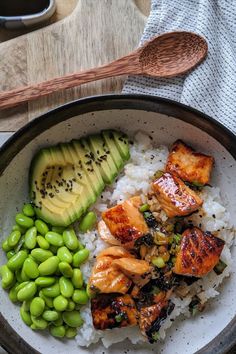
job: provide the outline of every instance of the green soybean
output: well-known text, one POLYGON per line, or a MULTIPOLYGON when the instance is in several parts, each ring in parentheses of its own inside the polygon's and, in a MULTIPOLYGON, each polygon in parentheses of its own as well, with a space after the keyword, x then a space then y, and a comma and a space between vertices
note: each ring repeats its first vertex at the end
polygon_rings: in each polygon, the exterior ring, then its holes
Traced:
POLYGON ((57 233, 62 234, 65 229, 64 227, 57 226, 53 226, 52 229, 52 231, 57 233))
POLYGON ((56 297, 55 297, 53 301, 54 307, 56 310, 61 312, 65 310, 66 309, 68 305, 68 301, 64 296, 60 295, 56 297))
POLYGON ((87 231, 92 229, 94 226, 97 220, 96 214, 94 212, 90 211, 84 216, 80 222, 79 227, 79 231, 83 233, 87 232, 87 231))
POLYGON ((59 327, 51 325, 50 328, 50 334, 55 337, 63 338, 65 335, 66 331, 64 326, 57 326, 59 327))
POLYGON ((53 298, 49 297, 44 295, 40 289, 39 293, 39 297, 41 297, 45 302, 46 306, 50 307, 48 308, 52 308, 54 307, 53 304, 53 298))
POLYGON ((24 264, 21 270, 21 278, 23 282, 28 281, 30 279, 25 272, 24 268, 24 264))
POLYGON ((36 317, 31 315, 31 317, 32 321, 36 328, 36 329, 40 329, 41 330, 46 329, 48 325, 47 320, 46 322, 43 318, 39 317, 36 317))
POLYGON ((57 255, 58 247, 53 245, 50 245, 50 246, 49 250, 55 255, 57 255))
POLYGON ((26 251, 24 250, 22 250, 17 253, 11 258, 8 260, 7 265, 9 268, 10 269, 14 271, 22 267, 24 262, 28 255, 26 251))
POLYGON ((96 296, 96 292, 91 290, 89 283, 88 283, 86 287, 86 292, 89 298, 92 299, 96 296))
POLYGON ((49 231, 50 232, 46 233, 45 238, 50 244, 54 246, 59 247, 63 246, 64 242, 63 243, 63 239, 61 235, 55 232, 49 231))
POLYGON ((67 298, 69 298, 73 295, 74 289, 72 282, 68 279, 66 277, 62 276, 59 280, 60 291, 63 296, 67 298))
POLYGON ((13 250, 9 251, 7 253, 7 259, 8 259, 12 258, 15 254, 15 251, 13 250))
POLYGON ((18 300, 22 302, 26 300, 28 300, 34 297, 34 296, 37 291, 37 287, 35 283, 33 282, 29 282, 28 284, 24 286, 21 290, 18 291, 17 296, 18 300))
POLYGON ((76 328, 68 327, 66 330, 65 336, 69 339, 70 339, 74 338, 77 334, 77 332, 76 328))
POLYGON ((23 281, 23 282, 17 285, 16 287, 16 291, 17 293, 22 289, 28 284, 29 284, 29 281, 23 281))
POLYGON ((8 238, 8 243, 9 247, 14 248, 18 243, 21 237, 21 235, 20 231, 15 230, 17 231, 12 231, 8 238))
POLYGON ((26 234, 25 232, 24 243, 25 247, 29 249, 34 249, 36 245, 37 241, 36 236, 37 238, 37 230, 35 226, 27 230, 26 234))
POLYGON ((23 234, 25 233, 25 228, 20 226, 21 225, 16 224, 12 227, 12 231, 20 231, 22 235, 23 234))
POLYGON ((44 311, 45 307, 45 302, 42 298, 38 297, 35 297, 32 301, 30 305, 30 311, 31 315, 37 317, 41 315, 44 311))
POLYGON ((12 249, 11 248, 8 243, 8 239, 7 238, 4 242, 3 240, 2 247, 3 251, 8 252, 12 249))
POLYGON ((60 295, 60 289, 59 284, 58 282, 48 287, 46 287, 41 290, 44 296, 49 297, 56 297, 60 295))
POLYGON ((73 275, 73 270, 71 266, 66 262, 60 262, 58 268, 59 266, 59 269, 62 275, 66 277, 71 278, 73 275))
POLYGON ((15 218, 16 222, 18 225, 28 229, 34 226, 34 220, 31 218, 21 213, 18 213, 15 218))
POLYGON ((9 292, 9 296, 10 300, 14 303, 18 301, 17 297, 17 293, 16 288, 18 284, 17 282, 10 290, 9 292))
POLYGON ((74 302, 78 304, 83 305, 87 304, 87 303, 89 299, 88 294, 87 296, 86 290, 78 289, 76 289, 73 294, 72 298, 74 302))
POLYGON ((57 269, 57 268, 59 264, 59 260, 57 256, 52 256, 45 261, 40 264, 38 268, 40 275, 42 276, 54 274, 57 269))
POLYGON ((38 277, 35 281, 36 285, 40 287, 46 287, 50 286, 54 284, 56 280, 56 278, 52 277, 38 277))
POLYGON ((62 313, 60 312, 58 312, 58 316, 59 316, 57 320, 55 321, 53 321, 53 325, 57 327, 63 325, 62 313))
POLYGON ((64 322, 69 326, 74 328, 79 327, 83 324, 83 320, 80 315, 80 312, 78 311, 69 311, 71 312, 65 311, 62 315, 64 322))
POLYGON ((64 243, 68 249, 72 250, 72 251, 77 249, 79 246, 79 242, 74 230, 72 229, 66 229, 63 233, 63 237, 64 243))
POLYGON ((64 247, 60 247, 57 251, 57 255, 61 262, 73 263, 72 262, 72 258, 73 260, 71 252, 69 251, 67 247, 63 246, 64 247))
POLYGON ((75 304, 72 300, 68 300, 68 304, 66 310, 67 311, 73 311, 75 308, 75 304))
POLYGON ((45 320, 49 322, 55 321, 58 320, 59 316, 57 312, 52 310, 47 310, 43 312, 42 317, 45 320))
POLYGON ((28 203, 24 205, 23 210, 23 214, 29 217, 33 217, 35 214, 35 212, 33 206, 30 204, 28 203))
POLYGON ((73 255, 73 265, 74 267, 78 267, 88 259, 90 253, 88 249, 84 248, 85 249, 80 250, 73 255))
POLYGON ((82 273, 80 269, 75 268, 74 270, 73 268, 73 275, 71 279, 73 284, 75 288, 80 289, 83 285, 83 277, 82 273))
POLYGON ((3 289, 7 289, 11 287, 15 281, 14 274, 11 270, 7 265, 4 265, 0 267, 0 274, 2 278, 2 285, 3 289))
POLYGON ((36 248, 31 251, 31 255, 36 259, 36 261, 40 262, 44 262, 45 261, 49 258, 53 256, 53 253, 49 250, 45 250, 40 248, 36 248))
POLYGON ((20 314, 21 318, 26 325, 31 326, 32 322, 31 318, 30 313, 24 310, 24 306, 22 305, 20 309, 20 314))
POLYGON ((28 301, 24 301, 22 305, 24 310, 27 312, 31 311, 30 310, 30 308, 31 300, 26 300, 28 301))
POLYGON ((50 247, 50 245, 48 241, 42 236, 37 236, 36 239, 39 246, 41 248, 45 250, 48 250, 50 247))
POLYGON ((31 279, 34 279, 38 277, 39 276, 39 272, 37 263, 32 259, 28 257, 24 262, 23 267, 23 269, 26 275, 27 276, 31 279))
POLYGON ((16 279, 18 283, 22 283, 23 281, 23 280, 21 276, 21 269, 19 269, 15 271, 15 273, 16 279))
POLYGON ((37 230, 39 233, 40 234, 44 236, 49 230, 49 229, 46 223, 43 221, 39 219, 38 218, 35 222, 35 227, 36 225, 37 230))

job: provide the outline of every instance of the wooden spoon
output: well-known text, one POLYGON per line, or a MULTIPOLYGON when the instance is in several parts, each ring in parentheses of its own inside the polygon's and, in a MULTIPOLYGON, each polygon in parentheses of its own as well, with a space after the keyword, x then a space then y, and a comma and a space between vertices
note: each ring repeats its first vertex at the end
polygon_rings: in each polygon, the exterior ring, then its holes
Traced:
POLYGON ((70 74, 36 84, 32 84, 27 86, 0 93, 0 109, 13 107, 19 104, 36 99, 57 91, 77 86, 86 83, 110 77, 124 75, 145 75, 155 77, 173 77, 187 72, 201 62, 207 56, 207 42, 203 37, 191 32, 178 31, 178 32, 165 33, 152 39, 136 50, 128 55, 103 66, 72 74, 70 74))

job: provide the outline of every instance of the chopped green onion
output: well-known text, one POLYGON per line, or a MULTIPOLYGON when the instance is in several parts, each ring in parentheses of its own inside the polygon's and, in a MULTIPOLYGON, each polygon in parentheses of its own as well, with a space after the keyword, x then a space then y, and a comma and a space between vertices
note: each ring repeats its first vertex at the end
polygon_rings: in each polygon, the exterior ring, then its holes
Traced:
POLYGON ((162 170, 157 170, 154 174, 154 178, 157 179, 161 177, 164 173, 162 170))
POLYGON ((152 260, 152 264, 158 268, 162 268, 165 267, 165 263, 162 257, 158 256, 159 257, 153 257, 152 260))
POLYGON ((139 211, 143 213, 144 212, 148 211, 149 209, 149 205, 147 204, 143 204, 139 209, 139 211))
POLYGON ((182 236, 183 235, 176 233, 178 234, 173 235, 175 236, 173 237, 176 244, 179 244, 181 240, 182 236))
POLYGON ((227 266, 228 265, 221 260, 220 259, 218 263, 214 268, 214 270, 217 275, 223 274, 222 273, 227 266))
POLYGON ((155 341, 159 340, 160 338, 159 332, 155 332, 153 333, 152 334, 152 339, 155 341))
POLYGON ((193 181, 192 184, 197 187, 201 188, 204 187, 204 184, 202 184, 196 181, 193 181))

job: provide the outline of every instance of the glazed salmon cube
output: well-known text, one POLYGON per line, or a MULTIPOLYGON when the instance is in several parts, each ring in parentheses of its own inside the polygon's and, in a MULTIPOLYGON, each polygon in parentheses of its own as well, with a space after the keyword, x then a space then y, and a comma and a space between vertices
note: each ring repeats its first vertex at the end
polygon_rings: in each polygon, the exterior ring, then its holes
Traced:
POLYGON ((109 209, 102 213, 102 218, 111 233, 120 243, 126 247, 132 247, 135 240, 148 233, 148 227, 142 214, 139 210, 139 207, 142 205, 141 198, 137 196, 127 200, 123 203, 109 209))
POLYGON ((183 181, 178 177, 166 172, 159 178, 153 182, 152 186, 157 199, 159 202, 162 209, 164 210, 168 217, 183 216, 190 214, 195 211, 201 206, 203 202, 201 198, 195 192, 185 185, 183 181))
POLYGON ((91 300, 91 311, 93 320, 93 324, 96 330, 100 330, 111 329, 117 327, 135 326, 138 322, 138 313, 134 302, 130 295, 117 296, 116 294, 100 294, 95 298, 91 300))
POLYGON ((196 152, 190 147, 184 143, 180 140, 177 140, 173 145, 169 154, 167 161, 166 167, 166 171, 176 175, 185 181, 195 184, 200 185, 204 185, 209 183, 212 169, 213 168, 214 158, 201 153, 196 152))
POLYGON ((208 232, 203 232, 200 228, 194 227, 184 231, 183 235, 181 240, 180 249, 176 257, 176 260, 174 268, 174 273, 182 275, 198 277, 202 277, 211 271, 219 261, 222 250, 224 246, 224 241, 208 232))

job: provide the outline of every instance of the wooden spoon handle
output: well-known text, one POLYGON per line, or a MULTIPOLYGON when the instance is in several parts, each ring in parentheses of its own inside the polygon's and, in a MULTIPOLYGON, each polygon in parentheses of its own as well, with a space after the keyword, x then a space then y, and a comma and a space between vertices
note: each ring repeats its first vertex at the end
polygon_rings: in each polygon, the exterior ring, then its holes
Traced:
POLYGON ((0 109, 10 108, 18 105, 47 95, 51 93, 65 89, 71 88, 89 82, 111 77, 116 76, 131 74, 141 74, 141 70, 138 57, 137 52, 135 52, 127 56, 121 58, 106 65, 97 68, 91 69, 78 73, 70 74, 39 83, 30 85, 23 87, 0 93, 0 109))

